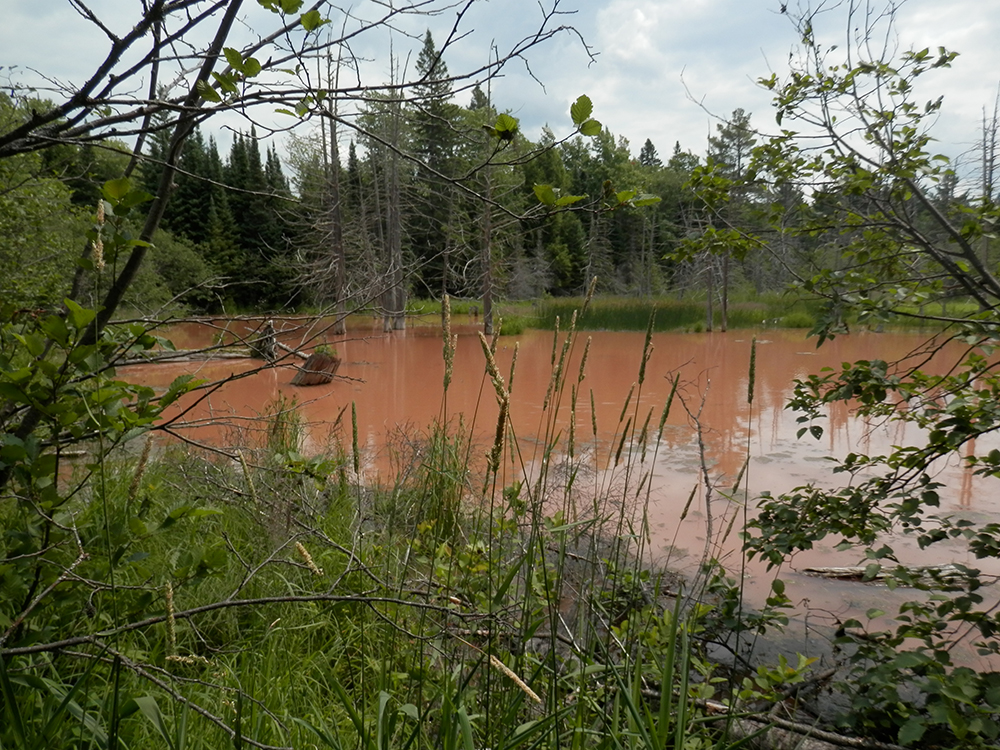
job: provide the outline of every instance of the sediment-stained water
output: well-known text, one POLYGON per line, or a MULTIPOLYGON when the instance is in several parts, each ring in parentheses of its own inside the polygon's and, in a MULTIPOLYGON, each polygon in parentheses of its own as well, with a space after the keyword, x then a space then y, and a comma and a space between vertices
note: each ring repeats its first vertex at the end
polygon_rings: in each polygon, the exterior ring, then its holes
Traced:
MULTIPOLYGON (((597 490, 628 483, 635 503, 646 508, 653 557, 678 568, 695 571, 705 549, 710 516, 713 536, 707 547, 737 576, 744 574, 750 602, 766 599, 773 574, 741 561, 737 533, 745 513, 753 513, 752 498, 767 489, 776 494, 811 481, 835 487, 829 458, 853 451, 884 453, 894 445, 917 444, 921 437, 913 425, 864 423, 839 404, 827 415, 822 438, 796 437, 796 414, 784 408, 796 378, 860 359, 900 360, 922 349, 926 336, 900 333, 857 333, 838 337, 819 348, 799 330, 654 334, 643 384, 637 385, 645 334, 628 332, 578 333, 565 363, 565 388, 543 407, 565 336, 537 330, 499 339, 495 360, 507 379, 516 344, 518 358, 512 380, 510 418, 519 446, 518 458, 511 452, 501 471, 507 483, 537 471, 547 424, 555 424, 560 442, 553 455, 563 461, 568 447, 571 393, 588 338, 590 348, 575 407, 574 450, 590 483, 578 484, 578 503, 588 509, 597 490), (626 439, 620 465, 612 466, 627 423, 637 436, 647 418, 653 436, 676 375, 680 385, 659 445, 650 438, 645 448, 626 439), (715 487, 708 507, 696 420, 700 425, 709 478, 715 487), (757 349, 753 404, 748 403, 750 351, 755 337, 757 349), (728 492, 748 456, 749 460, 740 491, 728 492), (633 494, 646 474, 651 476, 638 495, 633 494), (729 538, 722 538, 736 516, 729 538)), ((261 419, 280 398, 296 401, 307 430, 306 453, 318 451, 334 440, 351 449, 351 404, 355 406, 367 480, 387 477, 392 467, 391 450, 438 420, 462 421, 480 445, 474 453, 481 457, 492 443, 498 411, 475 327, 456 324, 458 339, 452 382, 445 400, 442 385, 444 370, 440 329, 427 325, 389 334, 353 329, 348 337, 331 340, 343 362, 331 385, 300 388, 289 385, 299 359, 255 373, 261 362, 249 360, 190 361, 123 368, 122 377, 162 387, 184 372, 209 381, 238 376, 222 386, 190 395, 167 415, 170 429, 189 439, 222 447, 260 439, 261 419)), ((814 619, 833 620, 875 607, 892 611, 892 600, 909 595, 862 583, 816 579, 795 572, 809 565, 857 565, 861 551, 835 552, 835 539, 790 561, 781 572, 794 603, 811 608, 814 619)), ((997 479, 973 476, 955 459, 939 467, 939 481, 946 483, 940 511, 1000 520, 997 479)), ((968 559, 963 547, 946 543, 921 551, 906 539, 895 540, 903 563, 920 565, 959 562, 985 568, 999 564, 968 559)), ((192 348, 218 340, 220 329, 186 324, 170 333, 178 348, 192 348)), ((962 351, 953 346, 927 368, 942 367, 962 351)), ((287 334, 282 339, 297 348, 298 335, 287 334)))

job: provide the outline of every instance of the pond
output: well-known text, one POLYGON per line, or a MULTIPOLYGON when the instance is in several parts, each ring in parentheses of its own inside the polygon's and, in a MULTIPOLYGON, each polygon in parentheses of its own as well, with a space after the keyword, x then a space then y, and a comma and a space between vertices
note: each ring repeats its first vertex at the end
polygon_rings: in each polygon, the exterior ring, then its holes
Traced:
MULTIPOLYGON (((645 334, 629 332, 579 333, 568 358, 568 383, 575 383, 587 338, 591 343, 576 408, 576 441, 594 486, 605 487, 621 480, 621 467, 609 471, 625 425, 620 420, 629 391, 636 387, 622 421, 658 423, 676 374, 681 383, 659 446, 649 446, 645 469, 650 471, 648 514, 653 558, 678 570, 695 571, 705 548, 709 516, 713 522, 712 551, 734 576, 744 575, 747 601, 758 604, 766 598, 773 575, 758 564, 743 566, 737 536, 745 505, 715 492, 708 507, 694 414, 701 426, 709 477, 718 489, 730 487, 749 456, 744 482, 751 498, 768 489, 775 494, 812 481, 834 487, 828 458, 859 450, 881 454, 894 445, 916 444, 921 437, 911 424, 865 424, 840 405, 829 411, 821 440, 797 436, 796 414, 784 408, 796 379, 843 362, 874 358, 896 361, 920 350, 927 337, 909 333, 857 333, 837 337, 819 349, 798 330, 654 334, 643 385, 637 386, 645 334), (753 404, 747 399, 752 341, 757 350, 753 404), (736 528, 723 542, 721 538, 736 513, 736 528)), ((133 366, 121 370, 126 378, 162 387, 184 372, 210 381, 238 376, 221 387, 188 398, 170 413, 171 429, 188 439, 223 447, 248 438, 278 398, 295 399, 307 429, 306 452, 321 450, 334 428, 349 449, 351 438, 351 404, 355 405, 367 480, 385 479, 391 469, 387 448, 422 431, 436 420, 461 418, 485 453, 492 441, 498 413, 494 392, 484 373, 484 357, 474 325, 455 325, 458 336, 453 379, 445 402, 442 385, 444 370, 440 329, 426 324, 388 335, 361 329, 334 343, 343 362, 332 384, 299 389, 290 385, 298 360, 248 376, 261 363, 234 359, 133 366)), ((517 344, 510 413, 524 464, 505 463, 503 480, 511 482, 535 471, 542 454, 539 437, 554 410, 565 447, 570 415, 570 389, 543 411, 552 372, 554 333, 530 330, 518 336, 500 337, 495 358, 506 379, 517 344)), ((861 551, 834 551, 834 540, 797 556, 781 570, 790 598, 815 619, 831 621, 876 607, 892 611, 892 600, 912 595, 862 583, 820 579, 799 573, 806 566, 858 565, 861 551)), ((938 467, 938 479, 948 485, 942 492, 941 511, 997 519, 997 479, 973 476, 955 459, 938 467)), ((966 563, 1000 575, 998 562, 972 560, 962 547, 943 543, 923 552, 904 538, 896 541, 904 564, 966 563)), ((178 348, 193 348, 218 339, 218 327, 186 325, 170 332, 178 348)))

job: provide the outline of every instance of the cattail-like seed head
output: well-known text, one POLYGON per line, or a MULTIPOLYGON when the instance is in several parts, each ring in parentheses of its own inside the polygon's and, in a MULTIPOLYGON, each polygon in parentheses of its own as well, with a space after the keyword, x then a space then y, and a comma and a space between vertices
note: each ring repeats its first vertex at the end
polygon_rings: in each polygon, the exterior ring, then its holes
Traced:
POLYGON ((494 444, 488 457, 489 467, 492 472, 497 472, 500 466, 509 411, 509 401, 503 400, 500 404, 494 444))
POLYGON ((165 599, 168 648, 169 654, 176 654, 176 633, 175 614, 172 584, 168 581, 165 585, 164 595, 165 599))
POLYGON ((592 337, 588 336, 581 359, 578 375, 577 384, 582 383, 582 381, 585 377, 585 369, 592 341, 592 337))
POLYGON ((593 298, 596 288, 598 277, 594 276, 591 280, 581 309, 581 315, 585 314, 593 298))
POLYGON ((539 704, 543 703, 541 698, 515 673, 498 658, 494 655, 490 654, 490 664, 505 675, 532 700, 539 704))
POLYGON ((252 499, 256 502, 257 500, 257 496, 251 473, 249 467, 242 450, 237 449, 237 455, 243 470, 244 477, 246 482, 252 499))
POLYGON ((145 470, 151 449, 151 439, 147 437, 129 488, 128 495, 128 502, 132 503, 136 498, 143 474, 145 470))
POLYGON ((747 397, 748 404, 752 405, 754 392, 755 380, 756 354, 756 337, 752 341, 749 370, 748 392, 747 397))
POLYGON ((636 383, 633 383, 623 405, 623 409, 619 418, 619 423, 621 423, 624 419, 636 387, 636 383))
POLYGON ((571 460, 575 456, 575 439, 576 417, 577 391, 577 385, 571 386, 571 403, 569 425, 568 450, 568 455, 571 460))
POLYGON ((590 399, 592 423, 592 428, 593 436, 596 441, 597 438, 597 420, 594 395, 592 388, 590 391, 590 399))
POLYGON ((515 371, 519 348, 519 341, 515 343, 512 355, 511 367, 510 368, 507 386, 507 391, 509 395, 512 391, 515 371))
POLYGON ((443 384, 444 391, 447 392, 452 379, 455 349, 457 345, 457 336, 452 337, 451 326, 451 312, 450 299, 449 295, 445 294, 442 301, 442 320, 443 354, 445 369, 443 384))
POLYGON ((105 268, 104 249, 102 240, 98 237, 91 245, 91 249, 95 268, 99 271, 101 271, 105 268))
POLYGON ((648 444, 647 440, 648 436, 648 430, 653 411, 653 407, 650 407, 640 433, 639 441, 641 448, 641 456, 640 463, 645 462, 648 444))
POLYGON ((301 542, 296 542, 295 547, 299 554, 303 559, 306 565, 313 574, 317 576, 323 576, 324 574, 323 570, 317 566, 308 550, 306 548, 301 542))
POLYGON ((509 393, 506 388, 502 377, 499 372, 492 349, 484 334, 479 331, 479 337, 486 361, 487 372, 491 379, 497 394, 498 403, 509 401, 509 393))
POLYGON ((357 415, 356 408, 356 404, 352 399, 352 441, 353 463, 354 472, 356 476, 360 477, 360 459, 358 437, 357 415))
POLYGON ((193 665, 197 664, 206 665, 211 665, 211 661, 200 655, 182 656, 171 654, 166 657, 166 661, 189 665, 193 665))
POLYGON ((650 317, 644 342, 643 351, 638 378, 638 382, 640 386, 643 384, 644 380, 647 363, 652 353, 651 338, 655 321, 655 309, 650 317))
POLYGON ((658 431, 657 440, 662 439, 663 431, 671 409, 672 403, 675 397, 679 383, 679 374, 674 376, 670 393, 662 411, 658 427, 658 431))

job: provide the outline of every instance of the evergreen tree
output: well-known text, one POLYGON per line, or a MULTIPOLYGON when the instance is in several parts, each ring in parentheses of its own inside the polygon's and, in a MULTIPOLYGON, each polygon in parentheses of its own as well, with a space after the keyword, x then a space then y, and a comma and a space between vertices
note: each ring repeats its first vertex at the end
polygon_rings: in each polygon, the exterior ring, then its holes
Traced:
POLYGON ((431 33, 427 31, 416 65, 422 83, 415 87, 410 116, 413 125, 412 150, 419 161, 412 188, 411 211, 407 222, 412 250, 420 265, 418 276, 424 292, 435 296, 456 289, 451 279, 453 262, 451 258, 453 239, 449 234, 449 223, 452 217, 455 190, 450 180, 455 155, 458 107, 450 103, 452 89, 447 67, 436 48, 431 33))
POLYGON ((645 167, 658 167, 662 166, 662 162, 657 154, 657 150, 651 140, 647 138, 641 150, 638 158, 639 164, 645 167))

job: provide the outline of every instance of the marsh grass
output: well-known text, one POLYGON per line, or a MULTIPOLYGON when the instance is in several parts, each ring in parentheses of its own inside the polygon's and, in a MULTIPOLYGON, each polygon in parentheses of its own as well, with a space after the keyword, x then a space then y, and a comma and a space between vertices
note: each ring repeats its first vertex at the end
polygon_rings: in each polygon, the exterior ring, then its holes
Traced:
MULTIPOLYGON (((686 300, 647 298, 602 298, 594 299, 587 312, 578 320, 578 327, 583 330, 644 330, 649 320, 655 315, 655 331, 702 331, 705 327, 705 302, 696 298, 686 300)), ((730 301, 728 313, 728 325, 730 329, 747 329, 776 327, 795 328, 811 328, 815 323, 817 309, 806 301, 790 299, 783 295, 774 294, 752 299, 735 299, 730 301)), ((556 317, 566 320, 573 310, 581 307, 581 300, 576 298, 545 299, 537 305, 536 326, 543 328, 553 328, 556 317)), ((714 324, 717 329, 722 320, 716 311, 714 324)))
MULTIPOLYGON (((442 405, 440 418, 423 433, 398 438, 389 482, 363 482, 355 430, 317 455, 305 455, 302 423, 293 403, 273 403, 260 440, 233 434, 232 458, 167 444, 141 459, 122 451, 103 462, 73 496, 60 520, 74 524, 90 555, 75 570, 84 582, 41 610, 10 645, 37 644, 75 634, 96 634, 74 646, 0 659, 0 680, 6 719, 0 731, 3 746, 219 748, 320 746, 346 750, 601 748, 728 747, 725 731, 707 716, 701 700, 725 694, 727 674, 704 655, 720 619, 681 578, 648 564, 650 484, 669 411, 678 407, 677 380, 666 403, 651 408, 640 405, 658 317, 647 316, 642 360, 632 389, 624 399, 609 448, 595 439, 610 426, 577 419, 595 399, 585 380, 589 342, 576 328, 603 306, 587 298, 576 313, 553 319, 552 373, 539 424, 522 426, 509 408, 517 371, 500 372, 491 356, 497 341, 483 339, 483 393, 501 406, 491 445, 473 445, 474 426, 442 405)), ((455 344, 444 315, 444 358, 455 344)), ((68 570, 77 552, 64 550, 61 565, 68 570)), ((725 611, 738 618, 738 603, 725 611)))

